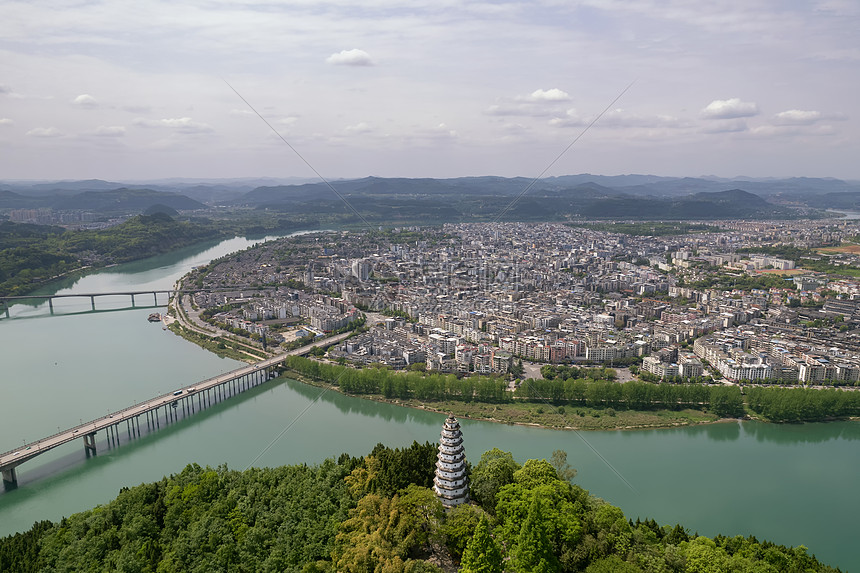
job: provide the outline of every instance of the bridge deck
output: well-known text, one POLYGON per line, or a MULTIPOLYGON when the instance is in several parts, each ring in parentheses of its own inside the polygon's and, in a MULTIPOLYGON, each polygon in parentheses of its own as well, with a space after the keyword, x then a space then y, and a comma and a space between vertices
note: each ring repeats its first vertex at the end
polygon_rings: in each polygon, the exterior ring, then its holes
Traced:
POLYGON ((167 406, 228 382, 282 363, 289 354, 284 354, 231 371, 179 389, 182 393, 177 395, 172 392, 163 394, 100 418, 92 420, 7 452, 0 454, 0 470, 10 470, 33 458, 58 446, 132 419, 161 407, 167 406))

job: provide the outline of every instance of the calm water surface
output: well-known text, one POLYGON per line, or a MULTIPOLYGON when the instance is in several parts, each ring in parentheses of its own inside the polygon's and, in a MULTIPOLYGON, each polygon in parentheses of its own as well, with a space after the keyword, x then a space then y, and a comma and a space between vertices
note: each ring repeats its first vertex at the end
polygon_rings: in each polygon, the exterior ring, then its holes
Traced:
MULTIPOLYGON (((735 423, 657 431, 575 433, 463 421, 466 453, 475 464, 481 453, 495 446, 512 452, 519 461, 549 456, 554 449, 567 450, 571 464, 580 471, 575 482, 622 508, 628 517, 652 517, 662 524, 680 523, 702 534, 750 535, 788 545, 804 544, 823 561, 850 571, 860 571, 860 553, 856 548, 856 520, 860 512, 857 478, 860 473, 860 424, 846 423, 777 426, 757 423, 735 423), (591 449, 598 451, 631 486, 632 490, 591 449)), ((38 519, 56 519, 113 499, 120 488, 154 480, 179 471, 188 463, 236 468, 319 461, 346 452, 355 455, 367 454, 378 441, 394 447, 438 439, 442 415, 345 397, 288 380, 276 380, 162 430, 87 459, 78 440, 19 467, 19 488, 0 494, 0 536, 27 529, 38 519), (295 419, 299 420, 278 440, 277 436, 295 419)), ((0 452, 152 396, 236 367, 238 363, 216 357, 145 320, 153 309, 115 310, 129 306, 129 299, 97 300, 98 313, 89 312, 89 299, 72 299, 55 303, 55 316, 50 316, 46 305, 13 307, 11 320, 0 320, 0 345, 3 365, 0 404, 0 452)), ((195 249, 109 269, 61 286, 60 292, 100 292, 125 289, 168 288, 191 267, 251 244, 236 238, 204 250, 195 249)))

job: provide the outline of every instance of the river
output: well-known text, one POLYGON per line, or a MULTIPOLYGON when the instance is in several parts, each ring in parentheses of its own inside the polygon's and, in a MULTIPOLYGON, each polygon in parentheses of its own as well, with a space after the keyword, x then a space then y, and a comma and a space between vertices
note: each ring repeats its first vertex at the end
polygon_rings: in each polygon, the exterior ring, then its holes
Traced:
MULTIPOLYGON (((664 430, 573 433, 464 420, 463 429, 467 455, 474 465, 483 452, 495 446, 513 453, 518 460, 551 456, 553 449, 566 449, 569 463, 579 470, 575 482, 623 509, 628 518, 650 517, 662 524, 679 523, 702 535, 751 535, 789 546, 803 544, 822 561, 849 571, 860 571, 860 553, 855 548, 860 499, 855 480, 860 473, 860 424, 844 422, 826 424, 778 425, 744 422, 664 430)), ((191 463, 234 468, 316 462, 342 453, 367 454, 378 441, 394 447, 438 439, 443 415, 347 397, 284 379, 273 381, 158 432, 87 458, 80 439, 18 467, 19 488, 0 493, 0 536, 24 530, 40 519, 54 520, 111 500, 122 487, 157 480, 191 463)), ((107 311, 128 306, 128 299, 97 300, 98 313, 89 312, 89 299, 58 299, 53 317, 46 304, 13 306, 10 319, 0 319, 0 346, 3 358, 3 393, 0 402, 0 452, 147 398, 237 367, 237 362, 217 357, 145 320, 151 309, 107 311)), ((101 292, 127 289, 168 288, 192 267, 252 244, 244 239, 235 239, 99 271, 44 292, 101 292)), ((137 303, 150 304, 145 295, 137 303)))

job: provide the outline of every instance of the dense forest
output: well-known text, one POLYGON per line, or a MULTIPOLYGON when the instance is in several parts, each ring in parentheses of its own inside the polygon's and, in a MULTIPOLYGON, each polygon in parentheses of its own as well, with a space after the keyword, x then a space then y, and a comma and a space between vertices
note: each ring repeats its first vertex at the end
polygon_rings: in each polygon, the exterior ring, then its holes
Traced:
POLYGON ((860 392, 833 389, 765 388, 716 385, 655 383, 631 381, 620 384, 609 380, 586 377, 588 371, 600 376, 603 369, 574 369, 583 377, 557 378, 549 380, 526 379, 513 392, 508 389, 507 381, 498 377, 475 376, 461 379, 454 375, 420 372, 397 372, 381 368, 356 369, 351 367, 324 363, 292 355, 285 363, 289 369, 303 376, 335 385, 346 393, 360 395, 380 395, 388 398, 415 399, 427 402, 450 400, 468 402, 499 403, 522 400, 559 406, 567 405, 644 411, 661 409, 676 410, 688 408, 712 412, 721 417, 741 417, 748 413, 775 422, 817 421, 841 417, 860 416, 860 392))
POLYGON ((273 219, 263 224, 255 220, 252 225, 249 221, 217 222, 206 219, 178 221, 162 213, 133 217, 120 224, 102 230, 67 230, 62 227, 5 222, 0 222, 0 295, 21 295, 66 273, 86 267, 96 267, 136 260, 164 253, 202 241, 222 239, 245 233, 262 235, 268 232, 282 232, 315 227, 317 222, 302 222, 285 219, 273 219))
POLYGON ((551 462, 531 459, 520 466, 509 453, 494 449, 484 454, 470 474, 473 503, 445 510, 431 489, 436 453, 435 445, 414 443, 409 448, 391 449, 380 444, 365 458, 342 455, 316 466, 301 465, 238 471, 189 465, 182 472, 153 483, 122 489, 114 501, 53 523, 41 520, 29 531, 0 539, 0 571, 35 572, 108 571, 151 573, 231 571, 428 573, 447 571, 480 572, 550 572, 555 571, 620 572, 831 572, 839 570, 821 564, 802 547, 790 548, 739 536, 709 538, 693 535, 681 525, 661 526, 651 519, 627 520, 622 511, 569 481, 575 476, 563 451, 554 452, 551 462))

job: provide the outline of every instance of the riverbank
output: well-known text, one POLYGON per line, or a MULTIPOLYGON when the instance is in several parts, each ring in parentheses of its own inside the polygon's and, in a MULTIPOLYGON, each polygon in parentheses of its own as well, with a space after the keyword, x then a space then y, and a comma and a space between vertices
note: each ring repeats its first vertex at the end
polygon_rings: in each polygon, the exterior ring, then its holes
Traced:
MULTIPOLYGON (((618 430, 659 429, 715 423, 727 420, 712 414, 693 409, 643 411, 627 410, 597 409, 586 407, 557 407, 550 403, 516 402, 494 404, 490 403, 451 401, 426 402, 415 399, 391 399, 379 394, 350 394, 333 384, 311 378, 291 369, 282 368, 290 377, 308 385, 335 391, 346 396, 415 409, 453 415, 462 418, 503 424, 564 430, 618 430)), ((177 321, 168 327, 173 333, 219 356, 252 363, 256 360, 236 341, 196 332, 183 326, 177 321)), ((324 340, 320 345, 325 346, 324 340)))
POLYGON ((693 409, 644 411, 601 409, 582 407, 556 406, 550 403, 519 402, 494 404, 490 403, 450 401, 426 402, 415 399, 391 399, 379 394, 349 394, 334 384, 311 378, 289 368, 284 368, 283 372, 289 377, 309 385, 334 391, 346 396, 393 405, 444 414, 452 414, 459 418, 491 422, 501 424, 564 430, 623 430, 660 429, 735 421, 693 409))

